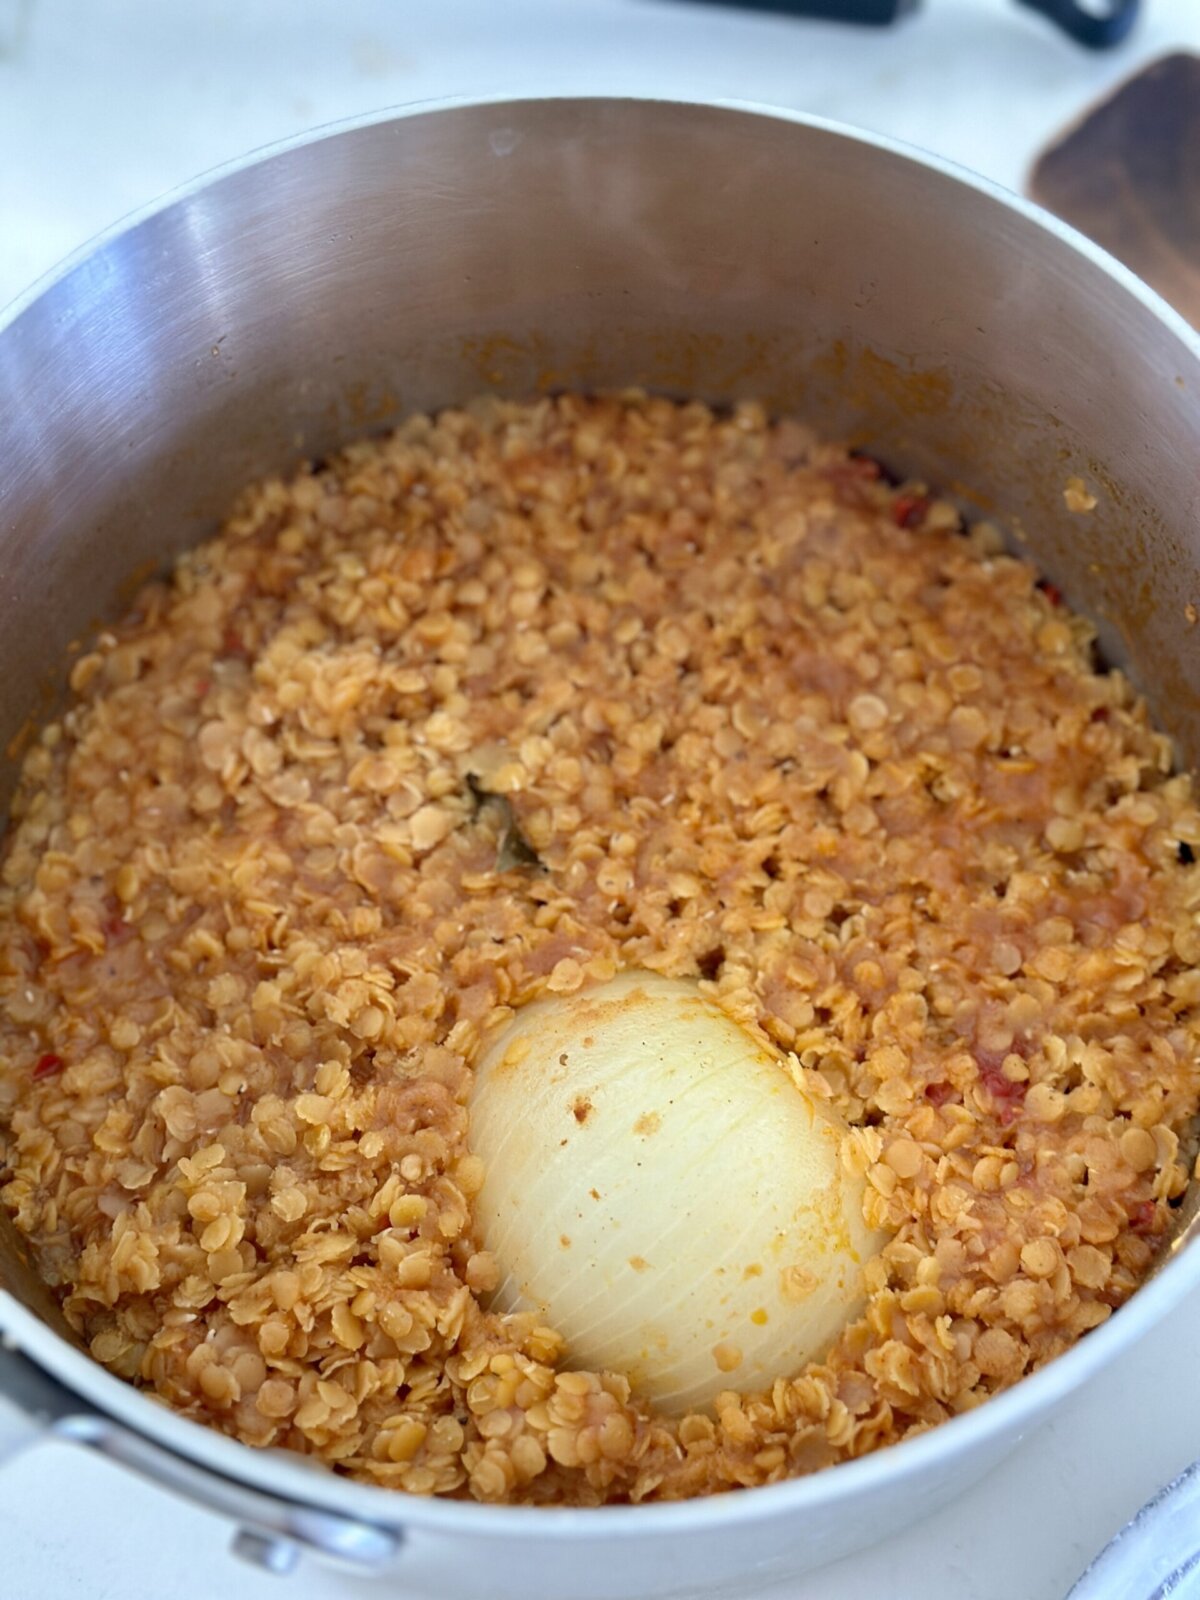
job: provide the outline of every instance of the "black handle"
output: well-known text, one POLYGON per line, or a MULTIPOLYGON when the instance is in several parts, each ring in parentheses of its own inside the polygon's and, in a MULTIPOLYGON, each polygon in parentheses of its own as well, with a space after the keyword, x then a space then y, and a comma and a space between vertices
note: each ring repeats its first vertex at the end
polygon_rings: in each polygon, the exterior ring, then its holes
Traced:
POLYGON ((887 25, 916 10, 921 0, 708 0, 714 3, 734 8, 857 24, 887 25))
POLYGON ((1100 50, 1114 47, 1127 37, 1137 19, 1141 0, 1101 0, 1100 5, 1086 6, 1078 0, 1017 0, 1021 4, 1049 18, 1077 42, 1089 49, 1100 50))
MULTIPOLYGON (((1099 50, 1114 47, 1128 35, 1138 15, 1141 0, 1094 0, 1091 5, 1082 0, 1016 0, 1021 4, 1048 18, 1078 43, 1090 49, 1099 50)), ((916 10, 921 0, 708 0, 729 7, 859 24, 888 25, 916 10)))

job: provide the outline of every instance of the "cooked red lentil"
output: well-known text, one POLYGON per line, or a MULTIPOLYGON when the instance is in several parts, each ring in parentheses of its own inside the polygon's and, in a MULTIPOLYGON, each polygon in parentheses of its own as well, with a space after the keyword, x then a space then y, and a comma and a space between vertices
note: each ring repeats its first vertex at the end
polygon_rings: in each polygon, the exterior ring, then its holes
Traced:
POLYGON ((1137 1288, 1188 1178, 1179 1141, 1198 1100, 1200 823, 1191 788, 1120 674, 1094 670, 1088 629, 982 526, 962 532, 950 507, 751 405, 720 418, 702 406, 636 398, 481 404, 428 419, 245 497, 219 537, 188 555, 73 667, 74 705, 26 758, 0 894, 0 1114, 5 1125, 3 1198, 96 1359, 241 1441, 300 1449, 356 1477, 413 1491, 564 1504, 692 1495, 799 1474, 886 1445, 972 1407, 1071 1345, 1137 1288), (869 1270, 870 1303, 824 1361, 760 1394, 723 1394, 714 1414, 667 1420, 642 1408, 621 1375, 576 1371, 554 1330, 485 1309, 497 1266, 472 1243, 471 1201, 482 1180, 464 1109, 482 1031, 546 990, 565 993, 631 965, 694 977, 801 1060, 853 1127, 843 1157, 867 1173, 869 1220, 892 1236, 869 1270))

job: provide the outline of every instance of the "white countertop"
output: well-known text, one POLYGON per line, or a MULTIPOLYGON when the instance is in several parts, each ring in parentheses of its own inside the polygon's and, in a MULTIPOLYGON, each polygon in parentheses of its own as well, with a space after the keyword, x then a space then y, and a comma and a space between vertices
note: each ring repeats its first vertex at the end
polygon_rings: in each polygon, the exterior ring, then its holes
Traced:
MULTIPOLYGON (((1008 0, 926 0, 920 15, 891 30, 851 30, 661 0, 187 0, 0 0, 0 305, 114 219, 219 162, 318 124, 394 104, 454 94, 599 90, 728 97, 773 102, 857 123, 924 145, 1019 189, 1034 153, 1087 105, 1143 62, 1177 47, 1200 50, 1199 0, 1147 0, 1139 32, 1119 51, 1090 57, 1008 0)), ((1059 1600, 1093 1554, 1152 1492, 1200 1453, 1200 1293, 1152 1336, 1095 1382, 981 1486, 904 1536, 772 1594, 810 1600, 1059 1600)), ((16 1600, 210 1600, 258 1600, 302 1593, 306 1600, 368 1600, 382 1588, 306 1566, 289 1580, 263 1575, 233 1560, 222 1524, 64 1446, 43 1446, 3 1470, 0 1527, 4 1590, 16 1600)), ((436 1600, 391 1586, 405 1600, 436 1600)))

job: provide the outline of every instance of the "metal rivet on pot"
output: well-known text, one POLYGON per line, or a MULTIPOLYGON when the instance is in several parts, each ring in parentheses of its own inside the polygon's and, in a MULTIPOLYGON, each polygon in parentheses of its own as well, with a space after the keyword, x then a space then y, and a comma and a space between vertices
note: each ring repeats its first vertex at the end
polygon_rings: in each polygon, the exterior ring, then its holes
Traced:
POLYGON ((235 1534, 231 1543, 233 1553, 248 1564, 281 1576, 291 1573, 299 1563, 301 1552, 299 1546, 290 1540, 266 1534, 247 1528, 239 1528, 235 1534))

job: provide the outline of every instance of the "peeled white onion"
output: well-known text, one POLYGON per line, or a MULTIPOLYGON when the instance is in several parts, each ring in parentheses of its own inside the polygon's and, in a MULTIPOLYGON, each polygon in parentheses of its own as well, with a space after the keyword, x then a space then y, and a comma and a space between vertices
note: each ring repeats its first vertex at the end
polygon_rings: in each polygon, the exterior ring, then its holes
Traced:
POLYGON ((723 1389, 759 1390, 820 1356, 865 1301, 863 1267, 883 1242, 863 1221, 863 1184, 844 1169, 837 1150, 847 1130, 830 1108, 806 1094, 778 1058, 690 983, 633 971, 592 990, 545 999, 522 1008, 490 1044, 479 1065, 471 1109, 471 1144, 486 1166, 475 1217, 482 1244, 497 1258, 502 1276, 493 1309, 535 1311, 564 1336, 574 1366, 623 1372, 640 1394, 670 1413, 703 1408, 723 1389))

